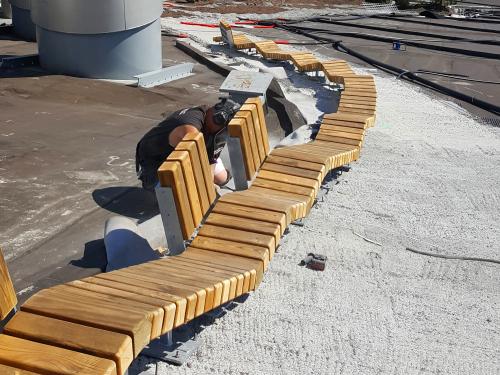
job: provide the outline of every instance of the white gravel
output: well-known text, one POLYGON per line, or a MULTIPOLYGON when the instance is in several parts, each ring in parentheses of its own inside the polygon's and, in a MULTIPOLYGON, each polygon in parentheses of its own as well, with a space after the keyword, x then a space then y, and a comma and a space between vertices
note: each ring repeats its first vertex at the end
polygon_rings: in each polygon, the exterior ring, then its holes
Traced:
POLYGON ((331 189, 306 220, 304 227, 292 226, 289 234, 284 237, 259 289, 243 303, 201 333, 202 347, 186 366, 177 367, 144 359, 152 374, 481 374, 500 374, 500 269, 498 264, 458 260, 447 260, 406 252, 407 247, 440 254, 500 259, 500 129, 481 125, 464 111, 416 87, 389 77, 376 75, 378 101, 376 126, 368 131, 360 160, 352 165, 352 170, 328 185, 331 189), (299 261, 310 251, 328 255, 326 272, 315 272, 298 266, 299 261))

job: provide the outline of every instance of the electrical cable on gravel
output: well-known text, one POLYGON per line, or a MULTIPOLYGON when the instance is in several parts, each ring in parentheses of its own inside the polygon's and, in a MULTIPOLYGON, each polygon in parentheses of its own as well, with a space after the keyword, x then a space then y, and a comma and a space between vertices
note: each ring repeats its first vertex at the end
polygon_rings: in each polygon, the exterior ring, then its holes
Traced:
POLYGON ((406 246, 406 250, 417 254, 433 257, 446 259, 453 260, 461 260, 470 261, 487 262, 496 264, 500 264, 500 261, 498 260, 486 258, 472 257, 457 256, 440 254, 432 253, 407 247, 406 246))

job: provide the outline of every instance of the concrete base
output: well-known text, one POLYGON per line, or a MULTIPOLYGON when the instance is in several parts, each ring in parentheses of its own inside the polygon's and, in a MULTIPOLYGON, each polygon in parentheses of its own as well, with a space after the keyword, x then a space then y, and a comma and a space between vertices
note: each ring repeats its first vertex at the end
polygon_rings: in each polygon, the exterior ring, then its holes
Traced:
POLYGON ((72 34, 53 31, 37 26, 36 31, 39 50, 40 63, 43 68, 54 73, 93 78, 115 79, 120 80, 133 79, 133 77, 147 72, 158 70, 162 68, 161 44, 161 32, 160 19, 149 24, 130 30, 118 32, 98 34, 72 34))
POLYGON ((12 6, 12 17, 14 28, 15 33, 20 37, 28 41, 36 41, 36 28, 35 24, 31 21, 31 14, 30 10, 24 9, 14 6, 12 6))

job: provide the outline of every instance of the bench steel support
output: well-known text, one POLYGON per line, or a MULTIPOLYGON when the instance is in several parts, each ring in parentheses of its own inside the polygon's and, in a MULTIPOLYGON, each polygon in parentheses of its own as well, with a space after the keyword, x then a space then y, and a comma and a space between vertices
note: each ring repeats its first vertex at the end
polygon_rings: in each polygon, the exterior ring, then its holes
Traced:
POLYGON ((181 253, 185 250, 185 245, 183 236, 173 194, 172 188, 157 186, 155 189, 160 212, 166 237, 170 255, 177 255, 181 253))
POLYGON ((245 168, 241 146, 240 139, 236 137, 228 137, 227 143, 228 147, 229 154, 231 166, 231 171, 233 175, 234 182, 236 191, 239 191, 248 189, 248 182, 246 176, 245 168))

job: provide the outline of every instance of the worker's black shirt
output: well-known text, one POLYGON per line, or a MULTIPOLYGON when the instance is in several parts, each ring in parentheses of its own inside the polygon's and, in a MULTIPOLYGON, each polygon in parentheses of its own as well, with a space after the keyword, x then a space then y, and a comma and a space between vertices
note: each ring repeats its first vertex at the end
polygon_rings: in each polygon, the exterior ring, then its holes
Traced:
POLYGON ((152 189, 158 180, 157 175, 157 170, 167 157, 174 149, 169 143, 169 135, 177 127, 188 124, 193 126, 202 131, 206 112, 209 106, 198 106, 200 107, 187 108, 176 111, 144 135, 137 145, 136 150, 136 169, 139 179, 141 179, 145 188, 152 189))

